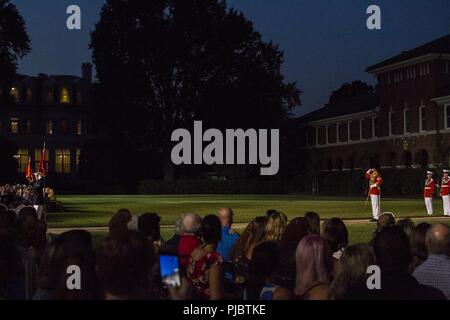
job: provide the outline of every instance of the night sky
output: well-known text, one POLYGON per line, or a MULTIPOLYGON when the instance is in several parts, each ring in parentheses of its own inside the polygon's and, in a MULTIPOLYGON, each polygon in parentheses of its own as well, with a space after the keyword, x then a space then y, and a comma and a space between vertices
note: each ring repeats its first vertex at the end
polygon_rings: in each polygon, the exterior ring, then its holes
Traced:
MULTIPOLYGON (((256 29, 261 32, 265 40, 274 40, 285 53, 284 73, 289 81, 297 81, 299 88, 304 91, 303 106, 297 110, 297 114, 302 114, 323 106, 331 92, 345 82, 358 79, 374 84, 374 79, 363 71, 369 66, 398 53, 450 33, 450 0, 253 0, 228 0, 229 5, 244 12, 247 18, 254 22, 256 29), (371 31, 366 28, 366 8, 372 4, 380 5, 382 12, 382 31, 371 31)), ((39 73, 80 75, 80 66, 82 62, 90 61, 90 53, 88 48, 89 34, 98 18, 104 0, 51 0, 45 1, 11 0, 16 4, 26 21, 28 31, 32 40, 32 53, 19 64, 19 73, 34 75, 39 73), (82 31, 70 31, 66 29, 66 8, 72 4, 80 5, 82 12, 82 31)))

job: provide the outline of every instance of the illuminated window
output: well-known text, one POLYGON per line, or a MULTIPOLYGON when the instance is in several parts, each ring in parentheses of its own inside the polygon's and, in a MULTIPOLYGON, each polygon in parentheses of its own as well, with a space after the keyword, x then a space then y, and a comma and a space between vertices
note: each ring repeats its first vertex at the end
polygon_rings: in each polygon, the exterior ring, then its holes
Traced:
POLYGON ((19 95, 19 91, 17 87, 12 87, 10 93, 11 96, 14 102, 18 103, 19 101, 20 96, 19 95))
POLYGON ((55 171, 56 173, 67 174, 71 172, 70 167, 70 163, 71 153, 69 149, 57 149, 55 152, 55 171))
POLYGON ((15 134, 19 133, 19 119, 15 118, 13 118, 12 120, 11 118, 10 127, 11 133, 15 134))
POLYGON ((77 135, 82 135, 83 129, 83 125, 82 121, 77 121, 77 135))
POLYGON ((18 153, 15 157, 18 163, 18 169, 19 173, 26 173, 28 165, 29 159, 29 154, 27 149, 19 149, 18 153))
POLYGON ((47 121, 46 126, 46 134, 49 135, 53 135, 53 122, 51 121, 47 121))
POLYGON ((69 128, 68 129, 68 124, 67 120, 62 120, 60 124, 60 126, 61 134, 65 135, 68 134, 69 128))
POLYGON ((32 132, 32 123, 29 119, 27 122, 26 120, 26 133, 29 134, 32 132))
MULTIPOLYGON (((41 154, 42 150, 40 149, 35 149, 35 171, 37 172, 39 171, 39 167, 41 158, 41 154)), ((49 151, 47 148, 45 151, 45 168, 48 173, 48 167, 49 151)))
POLYGON ((79 172, 79 168, 81 157, 81 149, 77 148, 79 149, 76 149, 76 168, 77 172, 79 172))
POLYGON ((63 87, 61 90, 60 101, 61 104, 67 104, 71 102, 69 90, 67 88, 63 87))
POLYGON ((27 88, 26 91, 26 103, 28 104, 32 104, 33 100, 33 92, 31 88, 27 88))

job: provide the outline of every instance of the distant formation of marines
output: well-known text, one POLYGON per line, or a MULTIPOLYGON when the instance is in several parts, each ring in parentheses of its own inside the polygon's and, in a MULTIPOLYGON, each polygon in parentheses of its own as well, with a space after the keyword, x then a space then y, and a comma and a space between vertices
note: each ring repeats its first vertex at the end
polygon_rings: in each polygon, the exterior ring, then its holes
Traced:
MULTIPOLYGON (((444 216, 450 217, 450 178, 449 176, 450 170, 445 169, 443 171, 443 175, 440 186, 433 178, 434 172, 432 171, 427 171, 427 177, 424 186, 424 199, 426 210, 429 215, 433 215, 433 199, 437 187, 439 190, 439 194, 442 198, 443 202, 443 208, 444 216)), ((368 196, 367 201, 370 197, 373 217, 371 221, 376 222, 381 214, 380 200, 381 194, 381 187, 383 180, 378 170, 373 168, 366 171, 365 176, 367 180, 369 180, 368 196)))

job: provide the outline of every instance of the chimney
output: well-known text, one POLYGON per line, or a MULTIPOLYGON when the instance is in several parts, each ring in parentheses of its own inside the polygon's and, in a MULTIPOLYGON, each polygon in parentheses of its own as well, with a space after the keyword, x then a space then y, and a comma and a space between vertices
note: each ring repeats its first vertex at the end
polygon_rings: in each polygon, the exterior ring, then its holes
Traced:
POLYGON ((92 82, 92 64, 90 63, 83 63, 81 67, 82 71, 81 76, 82 74, 82 79, 86 81, 86 83, 91 84, 92 82))

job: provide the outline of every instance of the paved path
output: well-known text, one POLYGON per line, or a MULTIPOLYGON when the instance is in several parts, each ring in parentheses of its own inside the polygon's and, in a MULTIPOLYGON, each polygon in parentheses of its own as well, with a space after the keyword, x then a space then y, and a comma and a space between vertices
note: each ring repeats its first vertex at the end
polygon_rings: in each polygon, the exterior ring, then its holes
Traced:
MULTIPOLYGON (((49 228, 47 233, 56 234, 60 234, 70 230, 81 229, 91 232, 108 232, 108 227, 88 227, 84 228, 49 228)), ((425 216, 418 217, 410 217, 415 222, 426 220, 427 221, 443 221, 450 222, 450 217, 438 216, 431 216, 433 217, 425 216)), ((370 223, 369 219, 344 219, 345 225, 354 225, 365 224, 370 223)), ((235 223, 232 228, 239 229, 245 229, 248 223, 235 223)), ((175 227, 172 225, 163 225, 160 229, 172 229, 175 227)))

